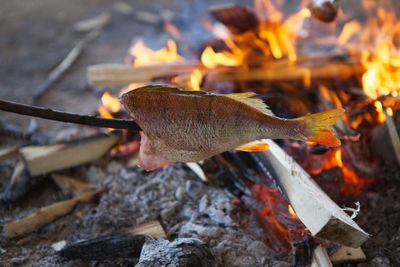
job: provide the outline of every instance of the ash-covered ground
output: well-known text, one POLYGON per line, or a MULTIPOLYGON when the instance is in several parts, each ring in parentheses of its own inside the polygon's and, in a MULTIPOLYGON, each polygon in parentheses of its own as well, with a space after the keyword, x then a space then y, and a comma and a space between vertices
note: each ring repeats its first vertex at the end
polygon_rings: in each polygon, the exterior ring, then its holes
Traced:
MULTIPOLYGON (((1 239, 1 247, 5 250, 0 257, 0 266, 7 266, 17 265, 26 266, 114 266, 115 262, 109 262, 87 263, 79 261, 61 261, 51 246, 54 243, 64 240, 69 244, 82 240, 86 240, 106 234, 118 232, 124 229, 155 219, 159 218, 166 228, 168 235, 175 238, 182 237, 191 237, 199 239, 208 244, 216 258, 217 266, 290 266, 290 255, 279 255, 267 247, 262 241, 263 231, 251 213, 237 214, 240 210, 232 202, 233 197, 224 190, 204 183, 190 170, 180 164, 150 173, 146 173, 136 168, 128 169, 120 162, 112 161, 104 167, 99 166, 80 167, 74 176, 85 179, 98 188, 102 188, 106 190, 100 198, 98 204, 82 204, 72 213, 52 223, 36 233, 29 234, 24 238, 9 240, 3 235, 1 239)), ((0 210, 2 224, 32 212, 39 201, 46 199, 42 204, 62 199, 55 186, 48 182, 43 185, 41 189, 37 190, 35 195, 31 194, 23 208, 18 205, 7 208, 3 206, 0 210)), ((128 266, 133 266, 135 262, 123 262, 128 266)))

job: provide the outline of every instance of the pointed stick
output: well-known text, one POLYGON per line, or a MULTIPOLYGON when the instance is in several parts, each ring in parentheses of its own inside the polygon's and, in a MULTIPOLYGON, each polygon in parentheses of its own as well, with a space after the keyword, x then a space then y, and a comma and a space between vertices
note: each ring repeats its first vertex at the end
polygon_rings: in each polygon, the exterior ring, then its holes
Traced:
POLYGON ((125 129, 133 131, 139 131, 140 127, 134 122, 130 120, 114 119, 109 119, 101 118, 96 116, 84 115, 75 114, 52 110, 52 109, 34 106, 3 100, 0 99, 0 110, 23 115, 51 120, 78 124, 97 127, 119 129, 125 129))

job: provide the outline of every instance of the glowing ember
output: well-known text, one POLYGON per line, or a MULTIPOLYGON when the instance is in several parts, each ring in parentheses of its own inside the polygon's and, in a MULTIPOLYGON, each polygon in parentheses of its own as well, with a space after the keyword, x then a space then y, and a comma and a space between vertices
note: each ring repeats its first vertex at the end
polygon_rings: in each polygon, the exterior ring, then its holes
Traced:
POLYGON ((373 178, 369 178, 361 177, 348 165, 343 161, 343 157, 342 148, 336 148, 338 149, 328 151, 323 155, 315 156, 317 155, 310 155, 310 164, 307 166, 305 166, 307 170, 310 174, 317 175, 324 171, 329 170, 335 167, 340 168, 344 184, 341 190, 343 194, 356 194, 362 192, 365 186, 372 184, 376 180, 373 178))
POLYGON ((265 238, 267 243, 274 249, 279 252, 286 252, 290 251, 293 239, 306 234, 307 230, 297 217, 294 211, 277 188, 271 188, 265 185, 256 184, 251 188, 254 199, 258 202, 259 206, 256 210, 259 216, 259 219, 266 233, 265 238))

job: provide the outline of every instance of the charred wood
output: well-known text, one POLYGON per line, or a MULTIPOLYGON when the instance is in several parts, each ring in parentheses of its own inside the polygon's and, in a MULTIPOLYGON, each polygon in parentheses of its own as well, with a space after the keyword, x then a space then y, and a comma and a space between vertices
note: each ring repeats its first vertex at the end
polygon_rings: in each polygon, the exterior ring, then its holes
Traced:
POLYGON ((43 176, 32 177, 29 173, 25 167, 25 165, 21 160, 15 165, 14 171, 10 180, 3 192, 0 193, 0 202, 6 205, 11 204, 19 200, 26 195, 27 191, 28 192, 43 182, 47 178, 43 176))
POLYGON ((140 259, 136 267, 148 267, 169 266, 184 267, 188 266, 195 267, 207 267, 216 266, 216 262, 214 256, 208 246, 208 245, 199 240, 191 238, 178 238, 172 242, 156 239, 148 239, 144 244, 140 255, 140 259))
POLYGON ((235 4, 226 4, 224 5, 211 6, 209 9, 213 17, 222 23, 234 34, 239 34, 257 27, 259 22, 254 12, 250 8, 242 6, 235 4))

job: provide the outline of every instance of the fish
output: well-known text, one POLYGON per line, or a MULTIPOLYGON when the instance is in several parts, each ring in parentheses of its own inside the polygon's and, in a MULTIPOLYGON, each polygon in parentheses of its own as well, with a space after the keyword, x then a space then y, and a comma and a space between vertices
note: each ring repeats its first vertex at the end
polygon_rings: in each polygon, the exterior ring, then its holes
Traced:
POLYGON ((262 151, 268 148, 266 144, 258 140, 267 139, 289 139, 316 142, 328 146, 340 146, 340 141, 332 127, 335 123, 344 113, 344 109, 335 109, 307 115, 293 119, 286 119, 275 116, 268 107, 261 99, 255 98, 256 94, 251 92, 227 94, 218 94, 201 91, 191 91, 175 87, 163 85, 152 85, 138 88, 121 95, 120 102, 140 127, 141 142, 139 152, 139 165, 146 170, 150 171, 177 162, 198 162, 229 150, 236 149, 246 151, 262 151))

